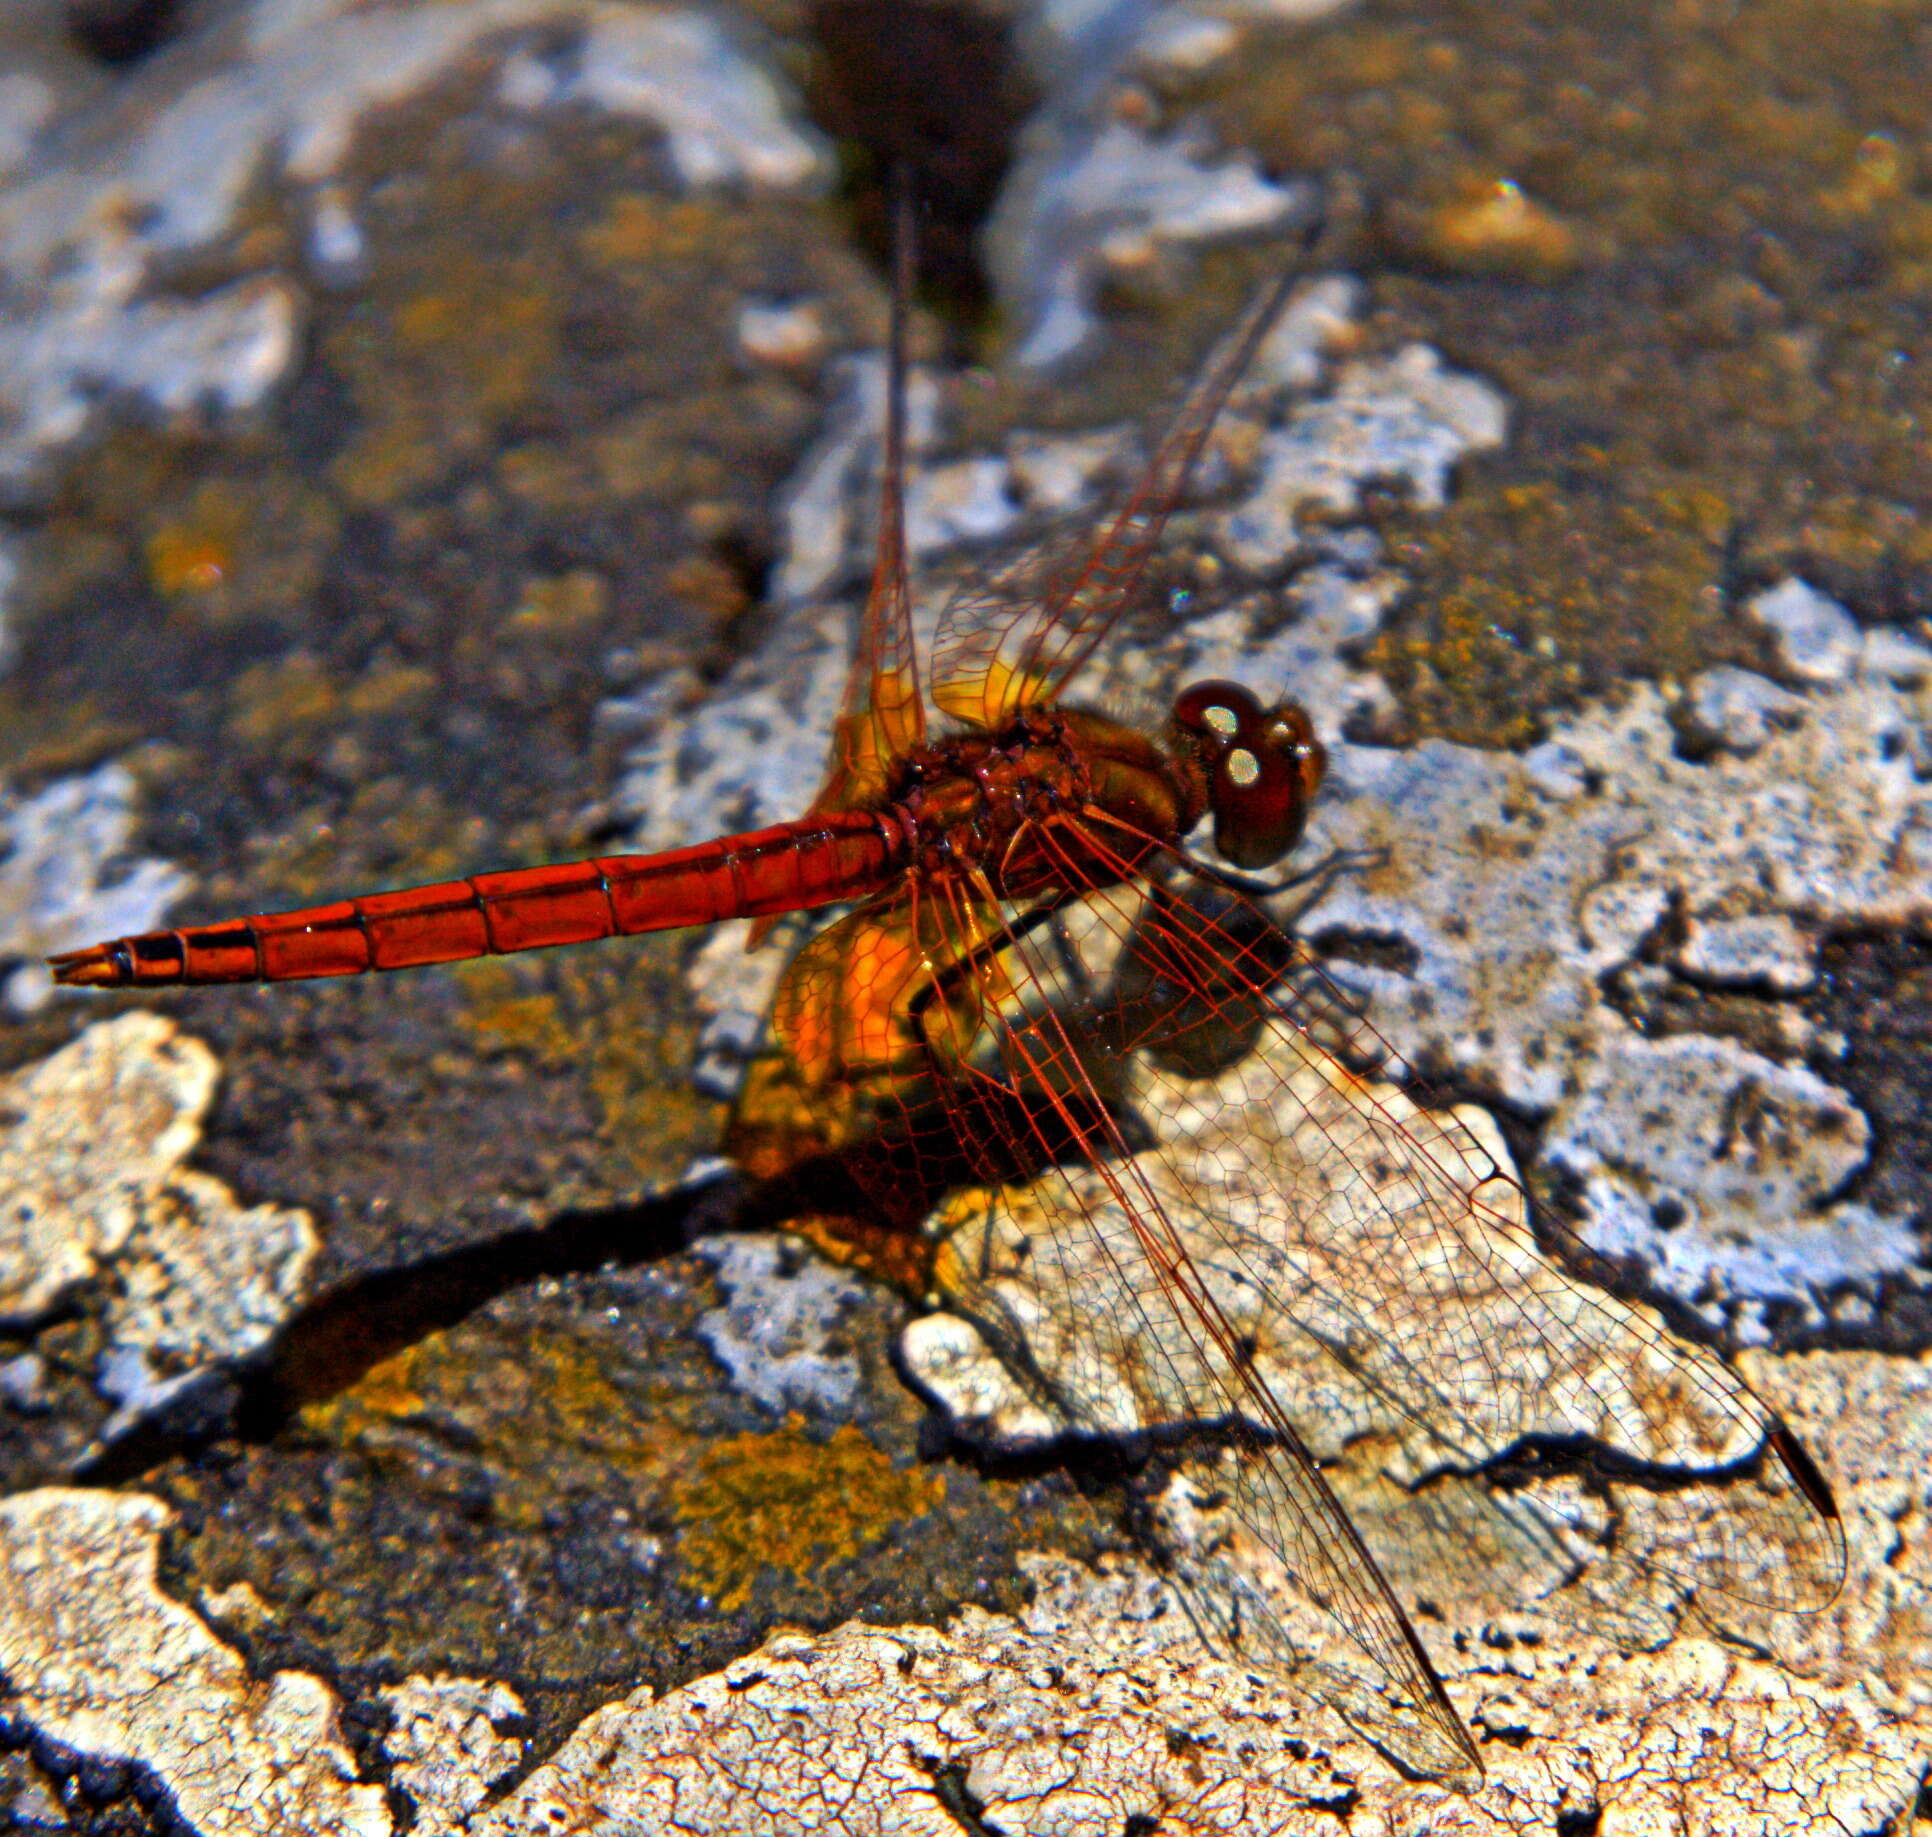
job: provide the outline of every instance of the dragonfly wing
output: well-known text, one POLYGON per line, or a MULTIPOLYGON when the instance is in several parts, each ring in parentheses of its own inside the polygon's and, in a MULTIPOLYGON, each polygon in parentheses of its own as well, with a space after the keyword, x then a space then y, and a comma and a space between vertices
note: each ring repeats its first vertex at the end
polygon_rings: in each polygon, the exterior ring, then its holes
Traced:
POLYGON ((903 485, 897 460, 887 459, 882 486, 874 572, 859 624, 841 711, 836 720, 825 779, 811 806, 812 813, 850 809, 876 801, 885 789, 893 762, 925 739, 926 726, 911 619, 902 506, 903 485))
POLYGON ((825 779, 811 807, 814 812, 853 808, 876 800, 885 787, 893 762, 925 738, 926 724, 912 623, 904 515, 907 374, 906 325, 911 293, 911 233, 903 208, 896 236, 886 387, 886 402, 874 564, 868 594, 859 623, 841 711, 837 719, 825 779))
MULTIPOLYGON (((1624 1558, 1690 1586, 1777 1609, 1819 1608, 1844 1574, 1843 1534, 1824 1484, 1782 1422, 1719 1357, 1671 1337, 1653 1313, 1582 1283, 1535 1241, 1501 1141, 1469 1112, 1426 1110, 1373 1069, 1394 1059, 1260 910, 1225 892, 1202 904, 1130 888, 1080 899, 1088 967, 1070 976, 1034 938, 1006 953, 983 1007, 1000 1013, 978 1076, 1026 1101, 957 1105, 990 1186, 955 1198, 953 1221, 981 1220, 942 1261, 943 1286, 980 1325, 1046 1420, 1103 1434, 1210 1424, 1232 1461, 1216 1478, 1233 1521, 1312 1608, 1324 1637, 1312 1640, 1223 1558, 1181 1567, 1182 1592, 1214 1645, 1301 1674, 1406 1764, 1445 1779, 1476 1762, 1411 1626, 1315 1461, 1370 1436, 1399 1484, 1492 1468, 1519 1484, 1537 1449, 1580 1465, 1587 1486, 1623 1499, 1624 1558), (1049 1165, 1022 1182, 996 1173, 1002 1158, 1049 1165)), ((1099 844, 1091 827, 1069 855, 1069 878, 1099 844)), ((1557 1486, 1548 1522, 1558 1522, 1568 1496, 1557 1486)))
POLYGON ((1027 1262, 1040 1308, 1012 1308, 980 1250, 941 1259, 941 1286, 1036 1389, 1052 1421, 1094 1434, 1180 1423, 1220 1424, 1241 1457, 1224 1484, 1239 1528, 1284 1568, 1317 1614, 1319 1633, 1289 1630, 1263 1595, 1215 1560, 1175 1578, 1199 1630, 1219 1656, 1296 1675, 1415 1773, 1467 1787, 1481 1778, 1481 1761, 1408 1619, 1209 1283, 1162 1187, 1159 1161, 1129 1152, 1102 1063, 1112 1055, 1077 1036, 1051 1003, 1024 1000, 1034 980, 1021 952, 1003 952, 983 902, 946 948, 947 961, 980 982, 973 1021, 995 1013, 990 1058, 954 1045, 952 1124, 966 1160, 992 1178, 1019 1162, 1037 1170, 1027 1184, 957 1194, 951 1211, 1001 1222, 1027 1262), (1122 1385, 1135 1400, 1123 1413, 1122 1385))
POLYGON ((1282 1672, 1340 1710, 1412 1772, 1469 1787, 1481 1777, 1481 1761, 1402 1608, 1262 1372, 1243 1355, 1241 1330, 1199 1279, 1196 1253, 1140 1157, 1101 1153, 1089 1168, 1047 1171, 1022 1190, 960 1196, 966 1206, 1012 1206, 992 1227, 1008 1245, 1024 1241, 1029 1296, 1050 1298, 1040 1307, 1018 1304, 980 1260, 941 1259, 941 1291, 977 1324, 1059 1426, 1095 1435, 1184 1424, 1212 1425, 1225 1437, 1233 1458, 1214 1472, 1227 1519, 1281 1571, 1308 1611, 1291 1622, 1238 1556, 1215 1550, 1175 1563, 1168 1573, 1204 1643, 1218 1658, 1282 1672))
POLYGON ((1697 1589, 1770 1610, 1815 1610, 1833 1599, 1845 1573, 1844 1535, 1825 1483, 1781 1419, 1720 1356, 1671 1335, 1655 1312, 1579 1279, 1537 1241, 1499 1133, 1481 1110, 1423 1108, 1394 1081, 1400 1060, 1300 952, 1283 975, 1284 936, 1249 902, 1217 889, 1209 899, 1149 901, 1131 924, 1114 918, 1113 1049, 1137 1054, 1141 1079, 1129 1098, 1157 1143, 1139 1156, 1171 1217, 1185 1206, 1203 1279, 1294 1392, 1321 1397, 1324 1413, 1379 1410, 1407 1426, 1402 1480, 1412 1484, 1439 1470, 1581 1459, 1590 1485, 1614 1487, 1630 1505, 1627 1559, 1697 1589))
MULTIPOLYGON (((1050 700, 1056 683, 1071 673, 1071 667, 1051 676, 1043 670, 1038 648, 1047 635, 1070 639, 1074 631, 1049 626, 1044 616, 1068 580, 1077 577, 1093 558, 1094 538, 1091 529, 1079 523, 1048 534, 1003 565, 981 571, 962 583, 946 602, 935 634, 932 689, 935 707, 969 726, 994 729, 1014 710, 1050 700)), ((1084 647, 1074 665, 1087 655, 1084 647)))
POLYGON ((1224 402, 1287 301, 1294 275, 1288 270, 1256 299, 1181 402, 1137 484, 1095 537, 1052 552, 1050 569, 1033 562, 963 589, 943 614, 934 648, 931 689, 935 705, 958 720, 983 727, 996 726, 1018 708, 1052 701, 1133 601, 1167 518, 1181 494, 1224 402))
MULTIPOLYGON (((1294 1352, 1304 1370, 1340 1374, 1411 1427, 1407 1478, 1539 1455, 1584 1459, 1591 1484, 1616 1486, 1629 1508, 1627 1559, 1691 1587, 1769 1610, 1817 1610, 1835 1597, 1846 1567, 1843 1533, 1826 1485, 1778 1415, 1715 1353, 1672 1336, 1654 1311, 1579 1280, 1537 1242, 1499 1134, 1482 1111, 1424 1109, 1386 1076, 1400 1061, 1305 962, 1292 1001, 1244 974, 1261 914, 1228 898, 1214 915, 1187 904, 1128 943, 1132 959, 1188 993, 1170 1012, 1190 1030, 1241 1023, 1251 1050, 1209 1080, 1153 1072, 1139 1099, 1157 1117, 1213 1120, 1178 1132, 1164 1123, 1166 1172, 1216 1221, 1208 1232, 1220 1279, 1269 1298, 1251 1330, 1294 1352)), ((1138 1019, 1142 1039, 1160 1034, 1159 1020, 1138 1019)))

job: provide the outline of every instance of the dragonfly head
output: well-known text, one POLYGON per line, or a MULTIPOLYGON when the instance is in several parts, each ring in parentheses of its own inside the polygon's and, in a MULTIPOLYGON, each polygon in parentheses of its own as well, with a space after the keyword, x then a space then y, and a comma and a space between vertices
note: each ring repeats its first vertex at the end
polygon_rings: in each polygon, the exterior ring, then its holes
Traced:
POLYGON ((1215 849, 1244 871, 1267 867, 1289 851, 1301 837, 1308 805, 1323 775, 1327 756, 1304 709, 1290 700, 1264 707, 1250 691, 1230 682, 1210 681, 1189 686, 1177 697, 1169 723, 1174 749, 1198 766, 1214 821, 1215 849))

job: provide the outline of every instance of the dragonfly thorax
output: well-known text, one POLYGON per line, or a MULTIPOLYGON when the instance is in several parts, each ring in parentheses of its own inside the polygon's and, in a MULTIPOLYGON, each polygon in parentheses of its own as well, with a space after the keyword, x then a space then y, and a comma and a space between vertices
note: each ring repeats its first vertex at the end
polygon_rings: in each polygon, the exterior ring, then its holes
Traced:
POLYGON ((969 731, 920 747, 903 758, 885 796, 891 815, 906 840, 914 871, 978 869, 1008 898, 1025 897, 1052 887, 1105 885, 1124 878, 1157 849, 1173 847, 1206 810, 1205 794, 1189 762, 1178 762, 1140 731, 1092 710, 1061 705, 1023 709, 999 730, 969 731))
POLYGON ((1210 681, 1189 686, 1177 697, 1169 723, 1169 746, 1199 774, 1207 807, 1213 813, 1215 848, 1242 870, 1260 869, 1278 861, 1300 839, 1309 805, 1325 770, 1326 756, 1306 712, 1292 700, 1265 707, 1249 690, 1232 682, 1210 681))

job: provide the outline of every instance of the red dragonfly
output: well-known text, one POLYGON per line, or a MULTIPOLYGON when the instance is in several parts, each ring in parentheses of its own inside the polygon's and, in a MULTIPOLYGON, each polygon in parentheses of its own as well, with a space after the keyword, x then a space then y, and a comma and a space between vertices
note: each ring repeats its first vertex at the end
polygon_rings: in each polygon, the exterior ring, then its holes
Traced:
MULTIPOLYGON (((1217 1276, 1247 1270, 1254 1217, 1292 1218, 1299 1245, 1354 1258, 1368 1292, 1397 1280, 1513 1323, 1501 1337, 1460 1320, 1455 1305, 1390 1307, 1339 1335, 1333 1306, 1278 1299, 1297 1328, 1445 1446, 1590 1449, 1585 1472, 1632 1482, 1650 1470, 1643 1563, 1676 1581, 1784 1610, 1824 1606, 1843 1578, 1844 1542, 1828 1486, 1783 1421, 1720 1361, 1672 1341, 1648 1316, 1563 1274, 1530 1235, 1518 1190, 1461 1120, 1395 1098, 1350 1067, 1399 1063, 1264 907, 1251 877, 1295 847, 1325 759, 1305 711, 1222 681, 1185 687, 1153 734, 1066 698, 1079 670, 1135 604, 1159 537, 1223 405, 1286 301, 1289 275, 1266 291, 1186 393, 1138 481, 1098 532, 1043 550, 953 599, 922 668, 914 636, 903 525, 904 253, 893 322, 876 561, 824 785, 803 817, 684 848, 532 867, 102 943, 52 960, 61 983, 113 987, 347 976, 657 930, 847 906, 790 964, 775 998, 770 1055, 754 1067, 732 1131, 740 1157, 766 1173, 872 1147, 858 1184, 906 1223, 902 1194, 1025 1187, 1039 1264, 1101 1236, 1086 1291, 1064 1303, 1073 1330, 1097 1323, 1159 1373, 1150 1388, 1223 1437, 1222 1503, 1333 1629, 1321 1657, 1290 1636, 1261 1595, 1210 1581, 1195 1590, 1196 1624, 1225 1657, 1299 1673, 1413 1773, 1469 1787, 1482 1758, 1404 1611, 1300 1434, 1217 1276), (1200 1168, 1146 1124, 1163 1086, 1132 1086, 1125 1069, 1140 1056, 1192 1075, 1243 1065, 1237 1109, 1310 1118, 1352 1188, 1353 1232, 1267 1158, 1240 1170, 1253 1214, 1178 1216, 1200 1168), (1724 1502, 1657 1465, 1654 1398, 1696 1421, 1699 1449, 1731 1486, 1724 1502), (1062 930, 1079 913, 1113 945, 1101 983, 1050 966, 1062 930), (1294 1069, 1316 1072, 1347 1121, 1318 1119, 1294 1069), (1539 1349, 1536 1379, 1503 1368, 1510 1336, 1539 1349), (1189 852, 1189 834, 1209 816, 1220 867, 1189 852)), ((1092 1405, 1061 1387, 1069 1428, 1103 1428, 1092 1405)))

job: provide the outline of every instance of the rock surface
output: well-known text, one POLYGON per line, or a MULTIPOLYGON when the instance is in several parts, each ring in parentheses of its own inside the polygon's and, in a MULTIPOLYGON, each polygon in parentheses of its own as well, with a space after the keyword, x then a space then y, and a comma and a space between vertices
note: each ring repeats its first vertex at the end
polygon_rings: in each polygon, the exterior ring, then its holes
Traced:
MULTIPOLYGON (((200 919, 793 815, 814 782, 868 546, 882 294, 829 179, 815 60, 782 8, 254 0, 182 12, 182 37, 125 70, 90 69, 37 11, 0 22, 0 252, 8 265, 0 614, 1 1311, 0 1813, 78 1829, 357 1831, 557 1829, 1159 1831, 1630 1831, 1876 1829, 1910 1801, 1928 1751, 1924 1236, 1926 632, 1921 210, 1906 15, 1788 0, 1730 15, 1242 6, 1025 10, 1038 106, 995 218, 1002 327, 980 368, 920 328, 913 505, 924 632, 961 575, 1096 512, 1131 474, 1157 407, 1328 197, 1332 231, 1169 531, 1168 606, 1091 665, 1088 693, 1154 721, 1176 682, 1233 675, 1305 698, 1334 760, 1308 849, 1384 850, 1300 892, 1299 929, 1403 1058, 1500 1115, 1540 1224, 1564 1216, 1655 1307, 1724 1338, 1830 1475, 1852 1550, 1843 1596, 1805 1620, 1641 1593, 1591 1562, 1560 1584, 1499 1530, 1497 1500, 1285 1354, 1339 1489, 1481 1742, 1489 1777, 1466 1798, 1402 1779, 1306 1691, 1204 1657, 1162 1578, 1119 1555, 1123 1503, 1070 1452, 1028 1444, 1015 1469, 940 1434, 893 1364, 908 1304, 773 1239, 681 1239, 677 1182, 716 1131, 783 951, 744 956, 742 931, 338 986, 147 997, 119 1011, 53 998, 29 958, 89 933, 200 919)), ((1027 1437, 1006 1372, 956 1336, 961 1414, 1027 1437)), ((1185 1488, 1146 1504, 1177 1539, 1214 1534, 1214 1513, 1185 1488)), ((1736 1482, 1704 1471, 1688 1498, 1723 1523, 1736 1482)), ((1116 1398, 1103 1334, 1067 1350, 1116 1398)), ((1658 1532, 1617 1488, 1630 1540, 1658 1532)))

